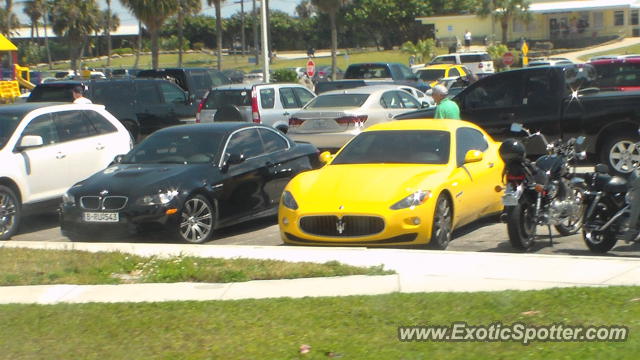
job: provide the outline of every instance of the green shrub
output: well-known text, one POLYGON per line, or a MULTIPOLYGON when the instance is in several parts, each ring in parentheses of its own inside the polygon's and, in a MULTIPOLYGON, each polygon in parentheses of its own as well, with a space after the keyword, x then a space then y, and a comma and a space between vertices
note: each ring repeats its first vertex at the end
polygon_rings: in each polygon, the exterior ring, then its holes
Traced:
POLYGON ((298 77, 295 71, 291 69, 277 69, 273 74, 273 81, 276 82, 297 82, 298 78, 298 77))
POLYGON ((118 48, 112 50, 112 54, 122 55, 125 54, 132 54, 136 52, 131 48, 118 48))

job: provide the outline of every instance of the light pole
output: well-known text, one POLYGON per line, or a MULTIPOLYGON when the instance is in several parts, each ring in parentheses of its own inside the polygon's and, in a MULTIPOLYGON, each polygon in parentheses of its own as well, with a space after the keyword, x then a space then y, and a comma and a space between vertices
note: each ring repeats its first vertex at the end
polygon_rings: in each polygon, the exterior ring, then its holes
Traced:
POLYGON ((269 83, 269 49, 267 29, 267 16, 266 1, 262 0, 261 13, 261 20, 262 42, 262 49, 263 65, 262 67, 263 71, 263 79, 265 83, 269 83))

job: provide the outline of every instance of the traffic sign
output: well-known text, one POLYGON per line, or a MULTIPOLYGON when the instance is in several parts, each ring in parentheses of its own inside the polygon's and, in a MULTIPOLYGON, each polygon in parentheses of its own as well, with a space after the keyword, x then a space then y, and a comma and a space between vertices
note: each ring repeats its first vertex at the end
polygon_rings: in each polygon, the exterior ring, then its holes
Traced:
POLYGON ((529 48, 526 41, 524 42, 523 43, 521 49, 522 54, 523 54, 525 57, 528 53, 529 48))
POLYGON ((315 73, 315 63, 310 59, 309 59, 306 65, 306 72, 309 77, 313 77, 315 73))
POLYGON ((512 53, 510 52, 506 52, 502 57, 502 61, 504 65, 508 66, 512 65, 514 61, 514 57, 512 53))

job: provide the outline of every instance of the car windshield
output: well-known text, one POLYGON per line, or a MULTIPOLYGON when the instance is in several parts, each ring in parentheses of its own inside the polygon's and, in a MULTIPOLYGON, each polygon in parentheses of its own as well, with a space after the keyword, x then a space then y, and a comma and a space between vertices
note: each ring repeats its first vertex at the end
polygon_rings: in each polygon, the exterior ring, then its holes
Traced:
POLYGON ((0 150, 3 149, 9 139, 12 135, 19 123, 22 117, 21 115, 17 114, 6 113, 2 113, 0 116, 0 150))
POLYGON ((317 97, 308 103, 305 107, 305 109, 328 108, 335 107, 361 107, 370 95, 368 94, 329 94, 327 95, 321 95, 317 97))
POLYGON ((397 131, 378 131, 364 132, 355 137, 333 160, 332 165, 345 164, 370 164, 387 163, 410 164, 445 164, 449 162, 450 136, 449 132, 430 130, 399 130, 397 131))
POLYGON ((192 133, 187 134, 181 132, 161 132, 152 134, 137 146, 135 147, 123 158, 122 163, 169 164, 186 164, 211 163, 218 159, 218 155, 224 138, 224 133, 212 133, 208 132, 192 133))
POLYGON ((250 90, 243 89, 217 90, 213 89, 215 90, 210 91, 205 104, 205 109, 218 109, 225 105, 246 106, 251 106, 250 90))
POLYGON ((445 76, 445 70, 443 69, 423 69, 425 70, 420 70, 418 71, 418 75, 419 79, 426 81, 432 81, 437 80, 445 76))

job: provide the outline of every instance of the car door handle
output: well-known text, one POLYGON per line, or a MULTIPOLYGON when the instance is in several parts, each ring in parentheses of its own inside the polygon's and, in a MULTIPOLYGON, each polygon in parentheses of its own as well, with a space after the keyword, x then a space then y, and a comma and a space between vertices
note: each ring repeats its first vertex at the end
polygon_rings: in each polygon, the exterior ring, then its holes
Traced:
POLYGON ((106 147, 102 144, 98 144, 96 147, 97 150, 102 150, 106 147))
POLYGON ((489 168, 493 168, 494 167, 494 163, 493 162, 489 162, 488 165, 489 168))
POLYGON ((64 154, 60 152, 59 151, 56 155, 56 159, 62 159, 66 157, 66 154, 64 154))

